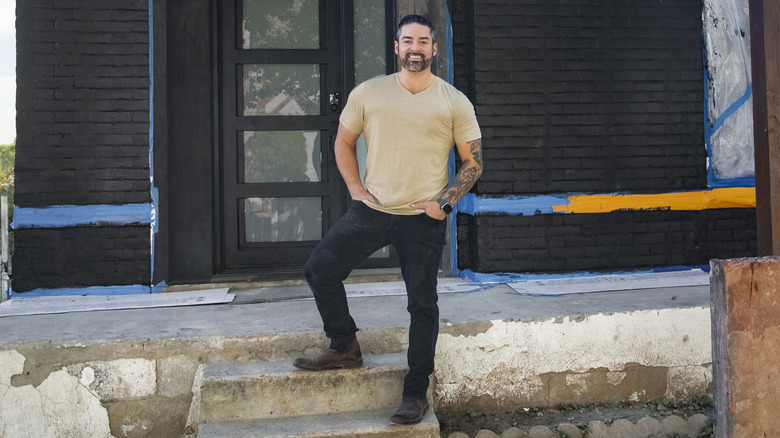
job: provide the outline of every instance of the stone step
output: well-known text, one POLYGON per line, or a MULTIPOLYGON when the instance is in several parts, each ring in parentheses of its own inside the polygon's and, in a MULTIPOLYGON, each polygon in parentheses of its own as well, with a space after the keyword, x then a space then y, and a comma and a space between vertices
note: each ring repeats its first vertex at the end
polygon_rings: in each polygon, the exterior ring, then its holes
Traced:
POLYGON ((303 371, 293 367, 290 361, 257 362, 242 364, 209 364, 204 369, 201 390, 201 410, 202 422, 245 420, 341 413, 389 408, 396 408, 400 405, 403 380, 408 370, 405 353, 364 356, 364 367, 358 369, 323 371, 319 372, 303 371))
POLYGON ((276 438, 333 438, 338 437, 355 438, 439 438, 440 434, 439 423, 431 407, 419 424, 407 426, 396 426, 388 424, 388 420, 395 411, 395 407, 386 409, 294 417, 220 422, 201 424, 198 431, 198 438, 257 438, 261 437, 276 438))

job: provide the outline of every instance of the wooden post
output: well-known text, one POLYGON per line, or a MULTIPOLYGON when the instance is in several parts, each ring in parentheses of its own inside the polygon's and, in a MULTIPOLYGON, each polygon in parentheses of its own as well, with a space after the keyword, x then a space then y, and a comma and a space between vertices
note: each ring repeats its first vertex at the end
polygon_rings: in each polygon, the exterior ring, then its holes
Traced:
POLYGON ((780 255, 780 53, 780 1, 750 0, 751 59, 753 87, 753 101, 757 227, 758 255, 780 255))
POLYGON ((776 437, 780 428, 780 353, 780 276, 780 257, 723 260, 712 260, 710 279, 711 299, 713 375, 715 418, 715 436, 719 438, 741 438, 776 437))

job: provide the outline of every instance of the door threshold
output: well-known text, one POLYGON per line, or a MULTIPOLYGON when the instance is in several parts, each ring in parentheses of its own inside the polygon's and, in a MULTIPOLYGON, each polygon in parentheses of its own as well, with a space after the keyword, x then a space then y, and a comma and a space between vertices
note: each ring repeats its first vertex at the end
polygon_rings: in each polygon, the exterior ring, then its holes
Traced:
MULTIPOLYGON (((227 288, 236 291, 258 289, 272 287, 276 288, 285 287, 308 286, 302 277, 289 279, 258 279, 251 275, 230 274, 226 275, 217 275, 212 277, 212 282, 206 283, 180 284, 165 286, 162 293, 169 292, 195 291, 208 289, 227 288)), ((345 284, 360 283, 403 281, 400 268, 367 268, 367 269, 355 269, 345 281, 345 284)))

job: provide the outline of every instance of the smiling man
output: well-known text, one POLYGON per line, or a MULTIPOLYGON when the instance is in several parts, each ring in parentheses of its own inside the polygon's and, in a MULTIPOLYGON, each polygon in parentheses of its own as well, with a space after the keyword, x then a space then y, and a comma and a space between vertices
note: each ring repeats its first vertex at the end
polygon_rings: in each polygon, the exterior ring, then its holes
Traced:
POLYGON ((452 206, 468 192, 482 172, 481 135, 472 104, 462 93, 432 73, 430 67, 438 48, 433 27, 427 19, 418 15, 410 15, 401 19, 396 34, 395 49, 401 69, 398 73, 366 81, 354 89, 341 116, 335 147, 337 165, 352 197, 350 208, 324 237, 311 255, 305 267, 305 277, 313 292, 331 346, 315 357, 295 359, 294 365, 300 369, 317 370, 361 367, 364 360, 356 337, 358 329, 350 314, 343 282, 352 270, 380 248, 392 244, 397 251, 407 291, 407 309, 410 315, 408 359, 409 370, 404 382, 402 403, 390 420, 391 424, 413 424, 421 421, 429 406, 426 395, 434 363, 435 348, 438 334, 437 276, 445 238, 447 214, 452 213, 452 206), (360 179, 355 145, 361 133, 365 135, 367 146, 365 183, 360 179), (454 144, 463 163, 450 186, 448 175, 448 156, 454 144))

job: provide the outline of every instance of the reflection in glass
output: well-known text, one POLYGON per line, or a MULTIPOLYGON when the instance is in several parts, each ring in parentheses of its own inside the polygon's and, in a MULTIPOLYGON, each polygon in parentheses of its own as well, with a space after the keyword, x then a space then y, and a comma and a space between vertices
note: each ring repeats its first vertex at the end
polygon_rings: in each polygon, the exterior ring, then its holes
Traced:
POLYGON ((242 22, 243 34, 242 49, 320 49, 319 32, 319 0, 243 0, 243 18, 242 22))
MULTIPOLYGON (((354 16, 355 32, 354 36, 355 52, 355 83, 358 84, 376 76, 386 74, 386 47, 385 4, 384 0, 354 0, 354 16)), ((365 139, 362 134, 357 141, 356 150, 361 180, 365 179, 365 166, 367 151, 365 139)))
POLYGON ((313 182, 320 181, 321 163, 320 131, 244 131, 243 136, 244 166, 244 183, 285 182, 313 182))
POLYGON ((320 66, 316 64, 247 64, 242 66, 243 72, 243 108, 239 113, 244 116, 287 115, 295 116, 306 115, 320 115, 320 66))
MULTIPOLYGON (((355 83, 358 84, 379 75, 385 75, 387 71, 386 60, 386 47, 385 4, 384 0, 354 0, 354 19, 355 33, 354 37, 355 53, 355 83)), ((367 150, 364 136, 360 135, 356 151, 358 158, 360 174, 362 181, 365 177, 365 166, 367 150)), ((372 254, 369 258, 376 258, 385 259, 390 257, 389 247, 385 247, 372 254)))
POLYGON ((358 84, 373 77, 386 74, 386 49, 385 0, 354 0, 355 48, 355 83, 358 84))
POLYGON ((318 197, 294 198, 244 198, 245 242, 287 242, 319 240, 322 236, 322 200, 318 197))

